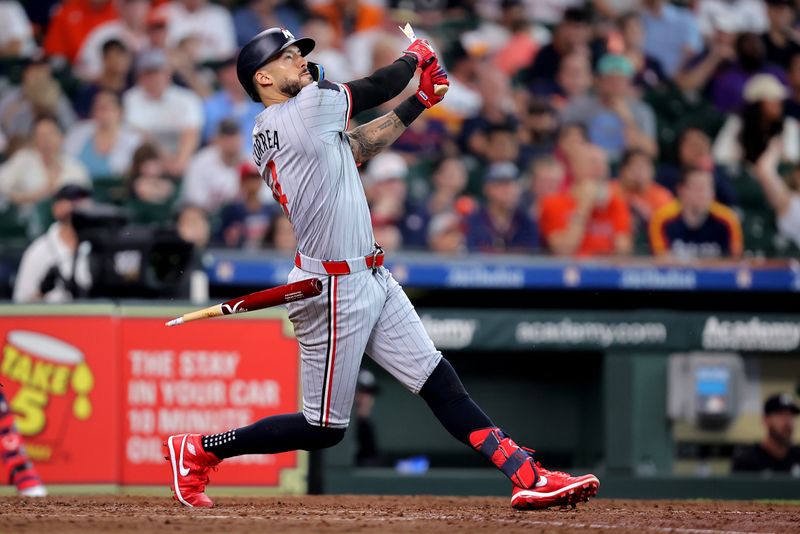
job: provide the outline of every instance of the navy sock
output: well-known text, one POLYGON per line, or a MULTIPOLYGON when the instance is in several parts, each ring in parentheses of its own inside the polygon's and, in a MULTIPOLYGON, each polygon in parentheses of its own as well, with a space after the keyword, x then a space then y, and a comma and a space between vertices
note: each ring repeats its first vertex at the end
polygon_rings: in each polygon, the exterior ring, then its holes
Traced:
POLYGON ((204 451, 212 453, 220 459, 247 454, 273 454, 300 449, 305 450, 315 450, 330 447, 338 443, 343 438, 346 429, 314 426, 309 424, 301 413, 267 417, 247 426, 216 434, 204 435, 202 441, 204 451))
POLYGON ((452 366, 446 359, 443 357, 420 391, 420 395, 427 403, 437 418, 451 435, 466 444, 470 445, 469 436, 475 430, 496 426, 490 419, 470 397, 452 366))

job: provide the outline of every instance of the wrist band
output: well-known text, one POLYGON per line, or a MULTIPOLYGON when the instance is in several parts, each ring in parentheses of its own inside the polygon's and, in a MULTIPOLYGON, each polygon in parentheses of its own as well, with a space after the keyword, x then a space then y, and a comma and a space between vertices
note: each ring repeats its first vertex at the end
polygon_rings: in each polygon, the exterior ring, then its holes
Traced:
POLYGON ((426 108, 413 94, 396 107, 393 111, 405 126, 408 127, 426 108))
POLYGON ((408 54, 404 54, 394 62, 402 61, 409 65, 413 72, 414 70, 415 72, 418 65, 416 56, 408 54))

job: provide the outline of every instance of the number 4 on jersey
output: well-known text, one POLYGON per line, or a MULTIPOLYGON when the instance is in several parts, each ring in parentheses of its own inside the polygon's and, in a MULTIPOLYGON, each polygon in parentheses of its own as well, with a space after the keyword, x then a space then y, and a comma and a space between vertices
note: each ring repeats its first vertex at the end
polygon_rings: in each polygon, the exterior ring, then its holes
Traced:
POLYGON ((286 196, 282 191, 278 178, 275 164, 273 160, 269 160, 266 165, 270 172, 264 179, 271 190, 274 198, 280 205, 288 219, 290 216, 288 206, 288 201, 286 196))

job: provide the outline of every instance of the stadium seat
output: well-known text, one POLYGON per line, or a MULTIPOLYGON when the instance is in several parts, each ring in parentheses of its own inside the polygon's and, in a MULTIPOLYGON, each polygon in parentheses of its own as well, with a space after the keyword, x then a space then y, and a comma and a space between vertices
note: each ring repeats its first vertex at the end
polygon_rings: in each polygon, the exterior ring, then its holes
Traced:
POLYGON ((25 216, 13 205, 8 205, 4 208, 0 209, 0 248, 4 251, 11 249, 15 249, 26 246, 28 242, 28 225, 25 216))
POLYGON ((127 191, 126 184, 123 177, 114 176, 94 178, 92 182, 92 197, 95 202, 119 205, 123 205, 127 197, 127 191))
POLYGON ((761 257, 772 257, 776 255, 775 239, 777 234, 774 219, 774 213, 770 210, 751 209, 742 209, 741 216, 742 229, 745 251, 748 256, 761 257))
POLYGON ((685 97, 679 89, 673 85, 668 85, 651 90, 642 99, 651 106, 656 117, 657 129, 657 139, 660 154, 662 159, 673 161, 677 158, 675 152, 677 138, 684 129, 691 126, 700 128, 704 131, 713 139, 723 123, 725 117, 721 114, 706 100, 691 101, 685 97))
POLYGON ((145 202, 135 199, 127 200, 124 205, 129 212, 131 217, 130 222, 136 224, 158 224, 165 223, 172 219, 174 215, 173 211, 175 197, 165 202, 157 204, 145 202))

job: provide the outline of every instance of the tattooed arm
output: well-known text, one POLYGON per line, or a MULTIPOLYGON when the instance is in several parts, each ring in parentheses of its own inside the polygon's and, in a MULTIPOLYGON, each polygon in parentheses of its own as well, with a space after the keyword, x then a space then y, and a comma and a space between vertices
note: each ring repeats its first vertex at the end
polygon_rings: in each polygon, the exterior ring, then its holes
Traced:
POLYGON ((383 149, 393 143, 405 130, 426 108, 416 96, 411 96, 401 103, 392 111, 370 122, 345 133, 348 138, 356 163, 361 163, 370 159, 383 149))
POLYGON ((361 163, 370 159, 397 139, 407 127, 400 119, 394 110, 366 124, 360 126, 346 133, 356 162, 361 163))

